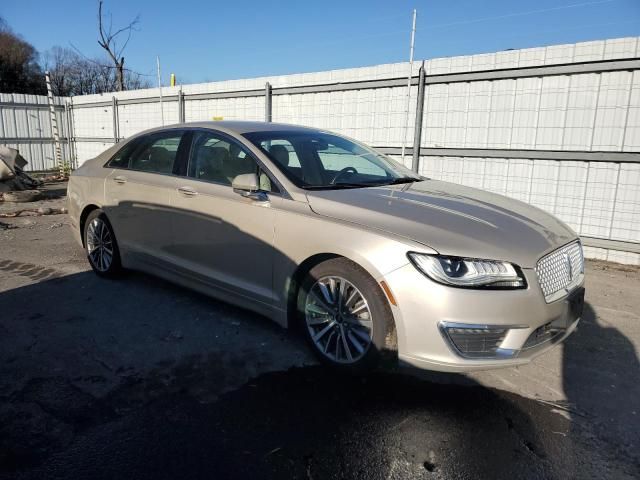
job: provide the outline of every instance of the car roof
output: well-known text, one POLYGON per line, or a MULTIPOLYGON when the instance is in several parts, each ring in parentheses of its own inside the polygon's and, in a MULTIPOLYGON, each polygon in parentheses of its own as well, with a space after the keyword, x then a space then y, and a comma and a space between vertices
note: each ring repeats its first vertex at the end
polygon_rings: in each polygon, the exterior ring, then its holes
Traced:
POLYGON ((268 122, 250 121, 211 121, 191 122, 168 125, 168 126, 154 128, 140 133, 148 133, 178 128, 201 128, 214 129, 230 133, 241 134, 253 132, 280 131, 297 131, 318 132, 318 129, 289 124, 268 122))

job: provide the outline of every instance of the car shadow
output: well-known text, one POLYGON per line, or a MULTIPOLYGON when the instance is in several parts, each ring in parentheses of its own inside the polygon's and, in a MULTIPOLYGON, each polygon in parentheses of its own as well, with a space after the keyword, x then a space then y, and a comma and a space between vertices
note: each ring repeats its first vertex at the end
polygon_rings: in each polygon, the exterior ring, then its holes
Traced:
POLYGON ((592 437, 603 440, 602 444, 609 446, 608 456, 626 458, 635 468, 635 475, 640 477, 640 456, 638 449, 640 442, 640 363, 634 346, 624 334, 616 328, 605 324, 590 304, 586 303, 582 319, 576 332, 563 344, 562 369, 563 388, 567 399, 567 406, 572 419, 572 435, 580 437, 592 437))
MULTIPOLYGON (((130 272, 118 280, 107 280, 88 272, 70 274, 17 261, 0 261, 2 274, 21 277, 14 288, 0 292, 0 478, 212 478, 433 478, 582 478, 602 475, 601 457, 575 415, 560 415, 551 405, 480 385, 469 377, 441 374, 428 380, 402 371, 378 371, 366 376, 346 375, 316 365, 299 333, 283 330, 265 317, 141 273, 130 272)), ((143 211, 166 218, 187 219, 197 231, 212 238, 224 228, 225 235, 238 236, 242 233, 219 218, 137 203, 130 206, 134 216, 143 211)), ((584 345, 565 351, 565 380, 586 375, 584 345)), ((612 329, 600 331, 586 319, 584 333, 568 340, 591 346, 603 334, 632 354, 612 329)), ((580 386, 587 378, 566 387, 575 412, 589 409, 580 386)), ((201 255, 216 255, 198 240, 180 245, 201 255)), ((227 261, 251 271, 250 259, 228 257, 227 261)), ((288 271, 286 255, 273 251, 273 261, 288 271)), ((607 471, 617 475, 618 464, 610 464, 607 471)))
MULTIPOLYGON (((130 273, 119 281, 104 280, 89 272, 57 276, 48 274, 33 283, 0 293, 0 478, 212 478, 431 478, 434 474, 443 478, 563 478, 593 474, 592 466, 579 461, 585 454, 569 419, 553 412, 548 405, 487 387, 467 379, 464 385, 435 383, 402 373, 381 371, 365 376, 343 375, 314 364, 302 340, 257 314, 231 306, 143 274, 130 273), (564 437, 549 432, 567 432, 564 437)), ((35 274, 28 267, 13 268, 13 273, 35 274)))

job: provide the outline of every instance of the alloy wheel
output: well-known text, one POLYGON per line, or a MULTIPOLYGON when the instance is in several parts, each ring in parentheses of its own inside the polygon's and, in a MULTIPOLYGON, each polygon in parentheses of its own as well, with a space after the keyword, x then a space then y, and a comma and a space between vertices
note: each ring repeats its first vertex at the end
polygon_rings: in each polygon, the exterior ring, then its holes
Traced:
POLYGON ((108 271, 113 261, 113 240, 109 228, 101 218, 97 217, 92 220, 88 227, 87 231, 86 246, 88 255, 95 268, 101 272, 108 271))
POLYGON ((310 289, 306 299, 305 308, 305 320, 311 338, 317 349, 330 360, 340 363, 351 364, 356 362, 364 356, 372 343, 373 329, 373 323, 369 306, 365 297, 352 283, 342 277, 334 276, 327 276, 316 281, 310 289))

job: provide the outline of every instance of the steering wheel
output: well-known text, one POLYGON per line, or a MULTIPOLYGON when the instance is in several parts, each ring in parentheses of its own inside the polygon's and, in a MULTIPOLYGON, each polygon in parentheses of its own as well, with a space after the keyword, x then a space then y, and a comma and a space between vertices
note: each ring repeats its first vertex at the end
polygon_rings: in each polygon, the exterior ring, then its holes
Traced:
POLYGON ((330 182, 331 185, 336 184, 337 180, 349 173, 352 174, 358 174, 359 172, 352 166, 348 166, 339 171, 333 178, 330 182))

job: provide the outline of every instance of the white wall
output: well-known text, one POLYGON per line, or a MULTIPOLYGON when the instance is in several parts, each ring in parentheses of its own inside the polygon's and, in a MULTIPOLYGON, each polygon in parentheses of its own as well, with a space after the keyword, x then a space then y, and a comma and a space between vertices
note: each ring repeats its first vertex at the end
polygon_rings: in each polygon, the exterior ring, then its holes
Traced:
MULTIPOLYGON (((422 136, 422 147, 625 152, 640 152, 640 74, 636 71, 607 72, 427 85, 422 136)), ((640 243, 640 163, 534 160, 511 158, 505 151, 505 158, 457 157, 422 157, 421 174, 478 187, 526 201, 557 215, 584 236, 640 243)), ((402 146, 405 129, 407 87, 373 89, 272 96, 273 122, 295 123, 332 130, 380 147, 402 146)), ((175 96, 181 88, 185 96, 185 121, 202 121, 221 117, 227 120, 263 120, 265 105, 263 96, 216 99, 189 99, 189 95, 263 89, 267 81, 275 88, 380 79, 407 78, 407 62, 359 68, 225 81, 163 88, 163 96, 175 96)), ((427 75, 431 75, 633 58, 640 58, 640 36, 429 60, 425 62, 427 75)), ((125 137, 162 124, 156 88, 72 98, 76 153, 80 162, 93 157, 113 144, 112 99, 150 98, 150 103, 120 104, 118 110, 120 135, 125 137), (97 102, 108 102, 106 106, 91 106, 97 102)), ((18 114, 21 132, 28 136, 49 135, 47 110, 32 112, 34 120, 25 128, 24 111, 18 114)), ((589 256, 640 265, 640 255, 588 247, 589 256)), ((53 158, 45 143, 23 146, 33 159, 32 166, 53 158)), ((164 101, 164 125, 178 122, 178 101, 164 101)), ((411 90, 407 146, 412 144, 417 88, 411 90)), ((9 111, 2 107, 3 126, 11 123, 4 120, 9 111)), ((421 62, 415 62, 412 74, 416 76, 421 62)))
MULTIPOLYGON (((623 71, 613 72, 430 85, 426 88, 425 115, 423 124, 422 145, 426 147, 497 148, 540 149, 544 150, 633 151, 640 149, 640 73, 623 71)), ((399 87, 349 91, 273 96, 273 121, 296 123, 333 130, 379 146, 401 146, 404 129, 407 88, 399 87)), ((275 88, 330 83, 407 77, 408 62, 367 67, 186 85, 181 88, 187 97, 185 121, 210 120, 214 118, 258 120, 264 119, 264 99, 257 97, 189 101, 188 94, 263 89, 267 81, 275 88)), ((427 75, 454 73, 640 57, 640 36, 564 45, 558 45, 475 55, 432 59, 425 62, 427 75)), ((74 109, 76 137, 113 137, 111 107, 74 109)), ((121 135, 127 136, 148 128, 161 125, 160 110, 157 104, 119 105, 121 135)), ((79 105, 129 98, 156 97, 159 89, 142 90, 75 97, 72 103, 79 105)), ((178 121, 177 102, 165 102, 165 124, 178 121)), ((412 87, 407 142, 412 143, 416 88, 412 87)), ((162 88, 165 96, 177 94, 178 87, 162 88)), ((420 64, 414 63, 413 74, 417 75, 420 64)))
MULTIPOLYGON (((55 154, 52 136, 50 113, 46 96, 18 94, 0 94, 0 144, 8 146, 19 150, 22 156, 28 161, 27 170, 42 170, 55 168, 55 154)), ((56 109, 58 129, 60 137, 66 138, 68 134, 66 116, 63 110, 56 109)), ((61 145, 64 158, 69 158, 69 153, 66 142, 62 141, 61 145)), ((58 105, 64 105, 64 99, 56 98, 54 102, 58 105)))
MULTIPOLYGON (((640 243, 640 164, 630 163, 589 162, 513 159, 443 157, 421 157, 421 175, 488 190, 515 198, 534 205, 559 217, 583 236, 640 243)), ((640 265, 640 254, 601 249, 586 248, 586 256, 630 264, 640 265)))

